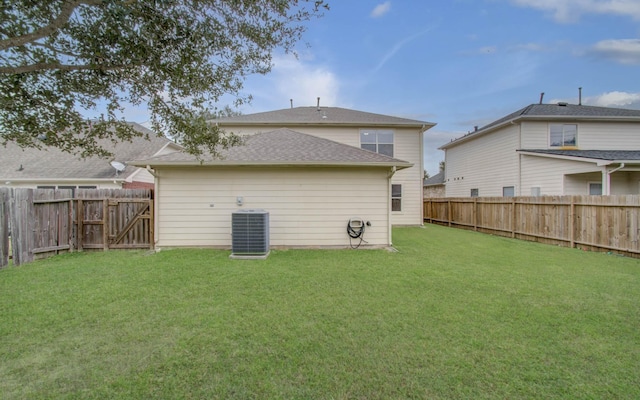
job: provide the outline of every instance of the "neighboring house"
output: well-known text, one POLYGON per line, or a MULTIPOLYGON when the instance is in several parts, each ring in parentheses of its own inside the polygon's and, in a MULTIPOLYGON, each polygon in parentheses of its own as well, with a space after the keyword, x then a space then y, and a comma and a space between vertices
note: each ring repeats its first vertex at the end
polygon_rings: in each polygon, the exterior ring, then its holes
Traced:
POLYGON ((445 183, 447 197, 492 196, 584 195, 635 194, 640 193, 640 110, 621 109, 559 103, 555 104, 532 104, 440 147, 445 153, 446 170, 445 183))
POLYGON ((344 247, 350 245, 346 228, 350 218, 360 218, 371 223, 366 227, 363 245, 382 247, 391 245, 391 224, 422 225, 422 133, 434 124, 425 122, 331 107, 298 107, 284 110, 213 120, 225 130, 245 136, 245 143, 223 152, 221 157, 198 160, 187 154, 179 153, 136 161, 137 166, 150 166, 156 174, 156 237, 158 246, 190 246, 231 247, 231 216, 234 211, 245 209, 263 209, 270 213, 270 244, 275 247, 344 247))
POLYGON ((423 187, 423 197, 428 198, 445 197, 445 191, 444 178, 445 174, 444 171, 440 171, 439 173, 429 178, 424 180, 423 187))
POLYGON ((128 165, 128 161, 181 150, 181 147, 164 137, 159 137, 152 131, 136 123, 132 123, 136 129, 149 136, 149 141, 143 137, 133 138, 131 142, 125 141, 114 145, 110 140, 104 140, 102 145, 114 154, 113 159, 106 159, 95 156, 83 159, 75 155, 53 148, 44 147, 40 150, 35 148, 21 148, 14 143, 8 143, 6 147, 0 145, 0 186, 31 188, 55 188, 59 189, 94 188, 153 188, 154 180, 153 176, 143 168, 128 165), (113 165, 117 166, 121 171, 117 170, 113 165))

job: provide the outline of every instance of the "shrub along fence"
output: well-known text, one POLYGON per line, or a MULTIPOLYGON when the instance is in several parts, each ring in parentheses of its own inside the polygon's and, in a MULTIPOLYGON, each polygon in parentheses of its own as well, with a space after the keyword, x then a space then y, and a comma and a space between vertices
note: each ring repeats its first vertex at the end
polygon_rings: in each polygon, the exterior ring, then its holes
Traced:
POLYGON ((498 235, 527 240, 597 251, 611 251, 640 258, 640 195, 626 195, 624 196, 564 196, 518 197, 452 198, 428 198, 424 200, 424 222, 433 223, 498 235))
POLYGON ((62 252, 80 251, 86 249, 130 249, 153 248, 153 204, 152 191, 144 189, 80 189, 74 191, 70 189, 18 189, 0 188, 0 268, 7 265, 10 256, 15 266, 62 252))

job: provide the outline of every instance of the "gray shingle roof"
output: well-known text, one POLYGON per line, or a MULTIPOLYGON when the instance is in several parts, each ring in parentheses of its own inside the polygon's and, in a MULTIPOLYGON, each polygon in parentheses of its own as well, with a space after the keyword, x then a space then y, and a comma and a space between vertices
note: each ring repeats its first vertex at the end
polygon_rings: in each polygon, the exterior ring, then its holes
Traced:
POLYGON ((535 149, 522 149, 521 152, 526 152, 540 154, 565 156, 600 160, 615 161, 640 161, 640 151, 628 150, 557 150, 535 149))
POLYGON ((443 171, 440 171, 439 173, 429 178, 424 180, 423 186, 427 186, 442 185, 444 184, 444 179, 445 175, 443 171))
POLYGON ((564 103, 556 104, 532 104, 492 122, 470 133, 440 147, 442 149, 449 147, 450 145, 485 133, 508 123, 523 120, 575 121, 586 120, 611 120, 636 121, 640 122, 640 110, 632 109, 625 109, 579 105, 575 105, 564 103))
POLYGON ((435 125, 434 123, 379 114, 365 112, 335 107, 297 107, 286 109, 243 115, 212 120, 222 126, 230 124, 239 125, 254 125, 261 124, 282 126, 303 125, 313 124, 314 125, 341 125, 392 126, 422 127, 429 128, 435 125))
MULTIPOLYGON (((116 177, 115 170, 109 163, 113 160, 94 157, 82 159, 72 154, 60 151, 56 148, 44 148, 40 150, 33 148, 22 149, 14 143, 8 143, 6 147, 0 144, 0 179, 4 181, 27 179, 57 180, 66 179, 111 179, 116 177)), ((171 141, 163 137, 159 137, 152 131, 138 124, 133 123, 134 127, 145 134, 149 134, 149 140, 142 138, 135 138, 130 142, 125 142, 114 145, 108 139, 100 143, 115 155, 114 160, 125 163, 137 158, 147 158, 155 154, 171 141)), ((138 169, 128 164, 125 169, 117 176, 121 178, 126 177, 138 169)))
POLYGON ((411 167, 411 163, 358 148, 318 137, 298 132, 285 128, 275 130, 247 136, 243 144, 220 152, 220 157, 216 158, 209 155, 203 156, 201 162, 194 156, 184 152, 180 152, 138 160, 134 163, 141 166, 148 165, 154 166, 171 165, 311 165, 396 166, 400 168, 411 167))

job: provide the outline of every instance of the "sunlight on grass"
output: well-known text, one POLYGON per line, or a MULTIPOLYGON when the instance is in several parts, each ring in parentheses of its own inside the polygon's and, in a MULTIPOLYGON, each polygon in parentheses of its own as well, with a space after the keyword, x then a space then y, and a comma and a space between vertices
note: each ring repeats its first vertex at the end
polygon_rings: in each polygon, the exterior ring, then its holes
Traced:
POLYGON ((229 260, 227 251, 201 250, 167 250, 151 255, 139 252, 76 253, 0 271, 0 359, 0 392, 3 398, 306 398, 335 399, 358 398, 639 398, 640 336, 640 264, 639 260, 506 239, 429 225, 424 228, 395 228, 393 241, 400 252, 307 250, 273 251, 266 261, 229 260))

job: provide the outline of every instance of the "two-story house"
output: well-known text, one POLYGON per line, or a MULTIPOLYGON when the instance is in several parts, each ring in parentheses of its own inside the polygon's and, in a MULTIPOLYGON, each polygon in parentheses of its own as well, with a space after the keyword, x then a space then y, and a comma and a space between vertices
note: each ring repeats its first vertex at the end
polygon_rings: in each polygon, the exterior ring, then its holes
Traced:
POLYGON ((440 147, 445 153, 446 172, 445 185, 447 197, 506 196, 640 194, 640 110, 621 109, 559 103, 555 104, 532 104, 440 147))
POLYGON ((260 209, 269 212, 270 240, 271 247, 345 247, 351 243, 346 228, 350 219, 362 220, 365 225, 364 245, 382 247, 391 245, 391 225, 422 225, 423 132, 432 127, 432 123, 340 108, 339 107, 300 107, 212 120, 224 130, 245 136, 245 144, 223 151, 220 158, 206 156, 201 161, 183 152, 136 161, 138 166, 149 166, 156 176, 157 246, 200 246, 228 248, 231 244, 231 213, 243 209, 260 209))

